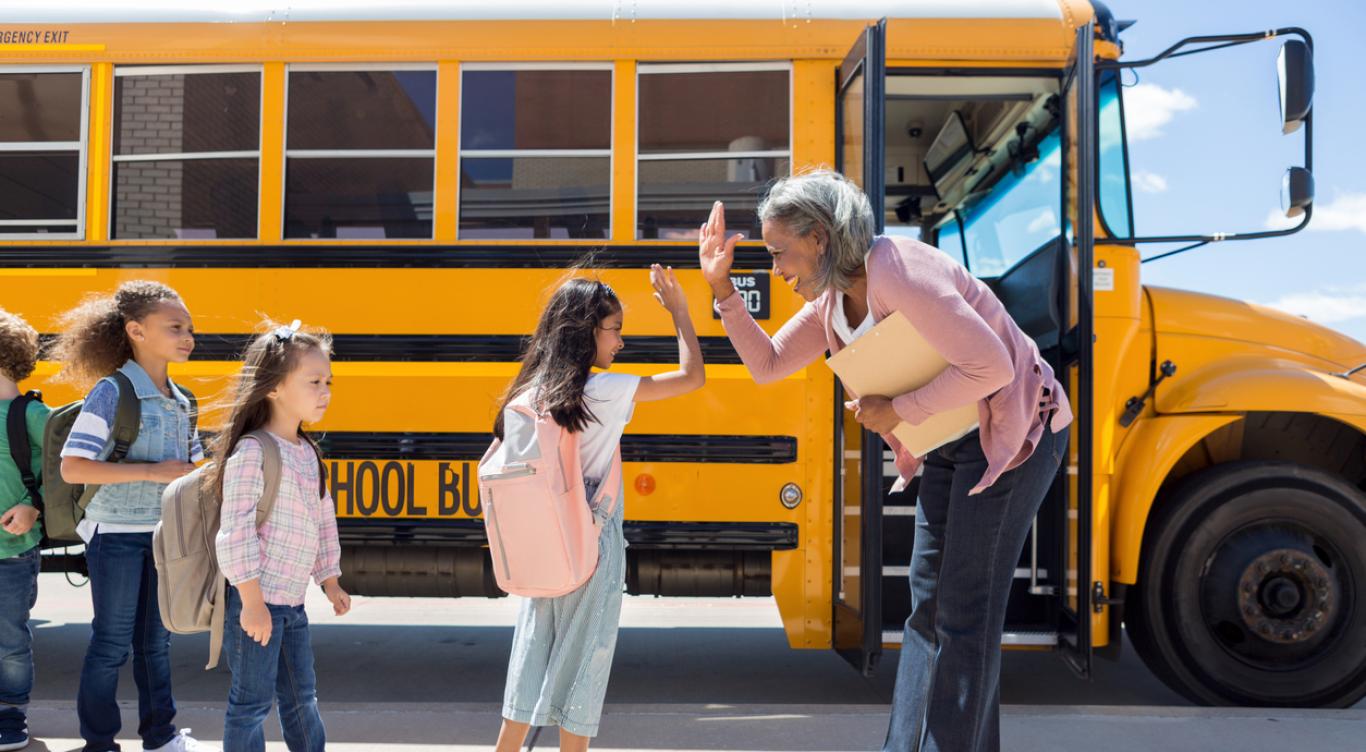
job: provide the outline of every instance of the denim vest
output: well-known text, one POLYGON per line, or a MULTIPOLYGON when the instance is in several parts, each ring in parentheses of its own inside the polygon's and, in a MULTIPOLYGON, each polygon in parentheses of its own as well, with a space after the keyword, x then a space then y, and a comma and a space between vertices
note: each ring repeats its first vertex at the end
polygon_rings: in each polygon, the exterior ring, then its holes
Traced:
MULTIPOLYGON (((125 461, 151 463, 174 459, 189 461, 190 438, 189 401, 172 385, 173 398, 165 396, 154 384, 145 370, 131 359, 120 370, 132 383, 140 405, 140 423, 137 437, 130 447, 125 461)), ((146 481, 135 481, 101 486, 91 500, 84 515, 88 520, 101 523, 138 524, 152 525, 160 521, 162 492, 168 484, 146 481)), ((113 451, 113 434, 100 454, 100 460, 106 459, 113 451)))

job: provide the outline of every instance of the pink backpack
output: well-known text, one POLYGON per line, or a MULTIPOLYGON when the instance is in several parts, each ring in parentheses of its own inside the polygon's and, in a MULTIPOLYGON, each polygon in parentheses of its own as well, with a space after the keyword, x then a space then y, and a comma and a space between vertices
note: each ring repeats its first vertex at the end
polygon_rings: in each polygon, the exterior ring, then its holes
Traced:
POLYGON ((554 597, 575 591, 589 580, 597 567, 599 534, 602 524, 595 518, 594 509, 604 521, 614 512, 622 475, 620 450, 615 453, 609 475, 598 489, 592 505, 587 498, 579 452, 579 435, 559 426, 549 413, 541 414, 532 407, 528 392, 513 399, 504 411, 504 440, 495 439, 478 465, 480 497, 497 585, 507 593, 529 597, 554 597))

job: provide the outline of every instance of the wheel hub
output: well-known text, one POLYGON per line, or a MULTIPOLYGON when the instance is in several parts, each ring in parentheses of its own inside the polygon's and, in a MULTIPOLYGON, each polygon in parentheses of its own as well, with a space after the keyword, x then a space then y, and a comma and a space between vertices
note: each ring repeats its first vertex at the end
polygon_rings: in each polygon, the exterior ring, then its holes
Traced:
POLYGON ((1297 549, 1276 549, 1262 554, 1249 563, 1241 575, 1238 591, 1238 606, 1243 622, 1251 632, 1268 641, 1283 644, 1297 643, 1308 639, 1332 620, 1337 605, 1330 573, 1316 557, 1297 549))

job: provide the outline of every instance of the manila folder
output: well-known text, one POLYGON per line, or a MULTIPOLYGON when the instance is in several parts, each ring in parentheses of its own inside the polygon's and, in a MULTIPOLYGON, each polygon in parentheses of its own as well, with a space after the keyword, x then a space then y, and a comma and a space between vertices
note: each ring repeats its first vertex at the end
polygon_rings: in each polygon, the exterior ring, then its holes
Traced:
MULTIPOLYGON (((854 395, 879 395, 891 398, 914 390, 928 383, 950 365, 898 310, 885 318, 861 337, 828 359, 827 364, 854 395)), ((933 415, 919 425, 902 422, 893 429, 893 434, 915 457, 922 457, 931 451, 967 434, 979 424, 978 403, 974 401, 933 415)))

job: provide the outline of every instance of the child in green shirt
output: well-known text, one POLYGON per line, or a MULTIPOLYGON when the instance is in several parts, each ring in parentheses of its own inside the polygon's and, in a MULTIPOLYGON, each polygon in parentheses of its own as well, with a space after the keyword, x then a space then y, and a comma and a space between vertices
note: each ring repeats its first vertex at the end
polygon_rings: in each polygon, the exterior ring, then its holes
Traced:
MULTIPOLYGON (((29 617, 37 595, 37 578, 40 568, 39 542, 42 536, 37 507, 10 452, 8 433, 0 429, 0 752, 25 748, 29 741, 26 720, 26 710, 34 678, 29 617)), ((31 375, 38 359, 39 343, 37 332, 20 317, 0 309, 0 427, 6 426, 11 408, 21 393, 17 383, 31 375)), ((31 453, 31 469, 35 477, 41 479, 41 453, 43 430, 51 410, 38 401, 28 401, 24 415, 31 453)))

